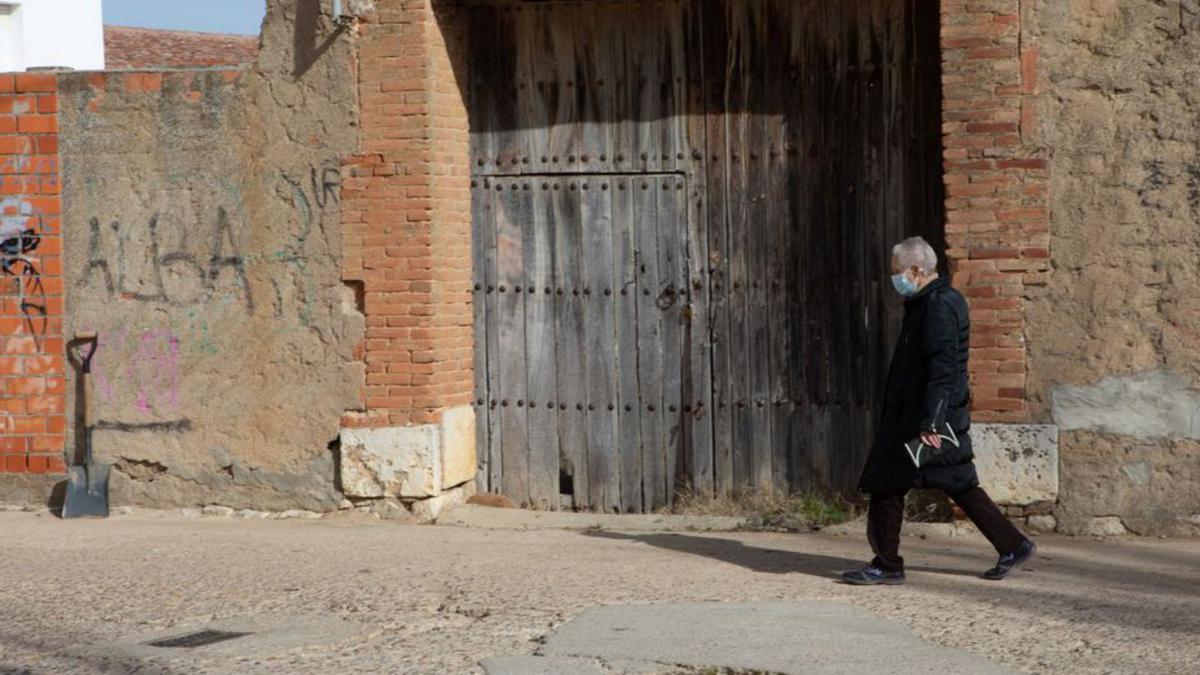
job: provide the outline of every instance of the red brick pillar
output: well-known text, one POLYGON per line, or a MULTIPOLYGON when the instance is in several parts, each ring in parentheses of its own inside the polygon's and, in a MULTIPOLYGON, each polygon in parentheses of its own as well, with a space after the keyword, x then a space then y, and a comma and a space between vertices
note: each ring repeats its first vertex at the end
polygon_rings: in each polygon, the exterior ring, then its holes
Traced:
POLYGON ((61 207, 58 160, 57 77, 52 74, 0 74, 0 473, 64 473, 65 391, 61 207))
MULTIPOLYGON (((471 300, 471 236, 467 113, 459 85, 465 83, 465 69, 451 59, 458 54, 447 45, 458 38, 451 23, 426 0, 380 0, 359 25, 358 73, 361 116, 360 153, 346 162, 343 192, 344 274, 347 281, 361 284, 366 320, 366 338, 362 352, 367 371, 362 411, 346 414, 345 428, 415 428, 434 425, 442 428, 444 485, 459 482, 468 463, 473 478, 474 454, 473 409, 473 336, 471 300)), ((352 434, 360 443, 367 433, 352 434)))
POLYGON ((955 283, 970 299, 972 319, 971 369, 975 419, 984 422, 1028 422, 1023 298, 1027 286, 1044 284, 1049 271, 1049 224, 1046 161, 1032 141, 1034 100, 1037 90, 1037 47, 1024 43, 1022 29, 1023 0, 942 0, 943 120, 947 219, 946 224, 947 253, 955 283))

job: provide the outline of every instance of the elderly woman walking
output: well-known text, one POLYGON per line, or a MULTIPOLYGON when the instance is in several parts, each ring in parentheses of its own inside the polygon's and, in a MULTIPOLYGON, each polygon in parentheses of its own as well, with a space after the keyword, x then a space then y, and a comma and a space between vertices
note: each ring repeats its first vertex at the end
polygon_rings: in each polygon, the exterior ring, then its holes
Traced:
POLYGON ((855 585, 902 584, 905 579, 903 558, 898 554, 905 496, 911 488, 937 488, 946 492, 1001 554, 996 565, 982 574, 985 579, 1000 580, 1033 556, 1037 547, 1010 522, 980 486, 975 469, 970 436, 968 364, 969 322, 966 299, 938 274, 938 257, 926 240, 916 236, 894 246, 892 260, 893 286, 906 299, 903 325, 888 372, 877 435, 860 480, 859 488, 870 495, 867 530, 874 559, 861 569, 843 573, 843 581, 855 585))

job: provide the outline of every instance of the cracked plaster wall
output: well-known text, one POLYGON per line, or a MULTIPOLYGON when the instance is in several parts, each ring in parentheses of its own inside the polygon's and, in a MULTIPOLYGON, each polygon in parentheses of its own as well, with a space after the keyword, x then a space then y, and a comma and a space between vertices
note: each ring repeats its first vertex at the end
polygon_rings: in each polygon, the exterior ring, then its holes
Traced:
POLYGON ((334 448, 344 410, 358 408, 365 373, 353 350, 363 337, 363 319, 353 292, 341 283, 340 162, 357 146, 355 84, 350 36, 333 30, 314 0, 270 0, 257 63, 241 73, 194 71, 144 75, 71 73, 61 76, 61 153, 63 165, 68 331, 95 330, 101 335, 93 379, 96 416, 95 449, 102 460, 114 462, 113 503, 163 507, 214 504, 266 510, 337 508, 334 448))
POLYGON ((1053 272, 1049 286, 1028 290, 1029 389, 1034 417, 1059 423, 1061 464, 1060 529, 1071 532, 1128 530, 1143 534, 1200 534, 1200 447, 1196 411, 1200 396, 1200 156, 1200 6, 1193 0, 1029 0, 1033 28, 1030 38, 1041 52, 1040 140, 1051 155, 1051 248, 1053 272))

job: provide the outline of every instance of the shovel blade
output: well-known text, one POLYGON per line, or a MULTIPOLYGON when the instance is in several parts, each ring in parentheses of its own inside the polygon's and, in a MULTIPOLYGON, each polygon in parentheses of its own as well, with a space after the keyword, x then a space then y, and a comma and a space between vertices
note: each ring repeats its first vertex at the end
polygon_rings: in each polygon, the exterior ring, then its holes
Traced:
POLYGON ((109 466, 95 464, 88 466, 68 466, 68 478, 62 514, 63 519, 85 517, 104 518, 109 516, 108 492, 109 466))

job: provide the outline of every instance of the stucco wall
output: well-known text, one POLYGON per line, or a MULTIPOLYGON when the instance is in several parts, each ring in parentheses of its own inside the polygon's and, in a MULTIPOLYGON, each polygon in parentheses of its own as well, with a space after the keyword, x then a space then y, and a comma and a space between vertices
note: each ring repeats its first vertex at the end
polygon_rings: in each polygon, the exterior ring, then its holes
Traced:
POLYGON ((68 315, 67 331, 96 330, 101 335, 94 373, 97 455, 114 463, 113 502, 172 507, 211 504, 267 509, 336 507, 334 443, 344 411, 360 407, 364 372, 353 352, 362 339, 363 321, 354 292, 341 282, 340 162, 357 145, 354 79, 349 37, 332 29, 308 3, 271 1, 265 26, 264 49, 254 67, 242 72, 202 71, 137 74, 67 74, 59 82, 68 315))
POLYGON ((1200 534, 1200 363, 1200 119, 1200 4, 1192 1, 1045 0, 1036 4, 1033 39, 1040 45, 1043 67, 1040 135, 1051 154, 1051 252, 1054 269, 1048 287, 1027 290, 1030 405, 1036 417, 1060 424, 1061 481, 1060 527, 1075 532, 1114 526, 1116 517, 1131 531, 1147 534, 1200 534))

